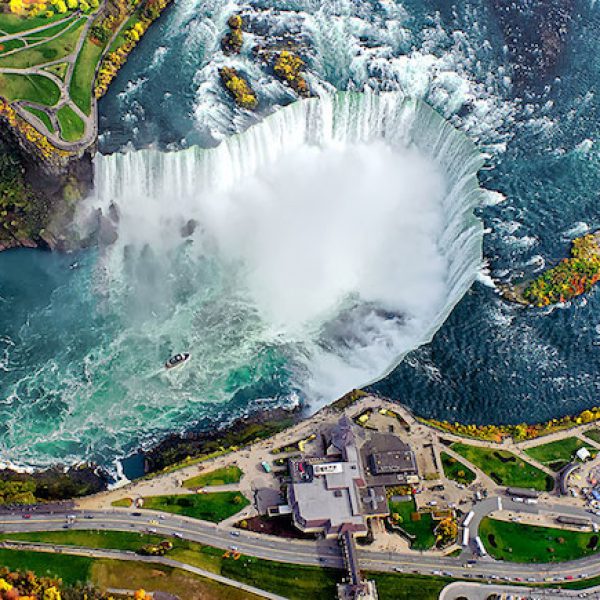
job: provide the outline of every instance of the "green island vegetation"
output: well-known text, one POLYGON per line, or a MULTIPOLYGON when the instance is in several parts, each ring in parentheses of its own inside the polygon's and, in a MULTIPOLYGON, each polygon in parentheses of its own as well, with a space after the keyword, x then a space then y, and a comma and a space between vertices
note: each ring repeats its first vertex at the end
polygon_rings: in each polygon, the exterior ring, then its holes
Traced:
POLYGON ((144 508, 177 514, 199 519, 215 522, 219 522, 239 512, 249 504, 248 499, 239 492, 213 492, 215 493, 150 496, 144 498, 144 508))
POLYGON ((446 477, 464 485, 468 485, 474 481, 476 477, 476 474, 464 464, 448 454, 444 452, 441 452, 442 466, 446 477))
POLYGON ((229 17, 227 23, 229 28, 229 32, 225 34, 221 41, 221 47, 226 54, 239 54, 241 51, 243 43, 243 29, 242 31, 243 22, 242 17, 236 14, 229 17))
POLYGON ((479 531, 481 539, 490 555, 494 558, 513 562, 530 563, 541 563, 571 561, 598 552, 599 534, 592 533, 529 525, 498 520, 486 517, 481 522, 479 531))
POLYGON ((558 471, 565 466, 575 458, 575 454, 580 448, 585 447, 592 453, 595 454, 594 449, 587 445, 580 439, 576 437, 569 437, 549 443, 531 447, 526 449, 525 453, 540 463, 545 465, 555 471, 558 471))
POLYGON ((402 529, 408 536, 411 542, 411 548, 414 550, 427 550, 433 547, 436 542, 436 537, 434 532, 435 524, 430 513, 421 513, 416 510, 415 502, 412 499, 408 501, 397 502, 389 501, 390 514, 389 521, 392 526, 402 529))
POLYGON ((50 132, 54 132, 55 129, 49 116, 46 112, 40 109, 32 107, 27 107, 26 110, 41 120, 50 132))
POLYGON ((206 486, 216 486, 230 484, 239 482, 243 473, 239 467, 235 465, 231 465, 216 470, 201 474, 183 481, 183 487, 190 489, 199 488, 206 486))
POLYGON ((518 457, 508 451, 492 449, 455 442, 450 447, 493 479, 498 485, 531 488, 542 491, 548 491, 552 490, 554 482, 552 477, 518 457))
POLYGON ((600 429, 593 428, 595 429, 590 429, 584 432, 585 437, 586 437, 598 443, 600 443, 600 429))
POLYGON ((85 125, 81 119, 70 106, 65 105, 56 112, 61 132, 61 137, 66 141, 76 141, 82 137, 85 129, 85 125))
POLYGON ((486 441, 501 442, 510 436, 515 442, 530 440, 585 424, 600 420, 600 408, 594 407, 585 410, 577 415, 568 415, 542 423, 534 424, 500 425, 485 425, 465 424, 417 417, 417 421, 455 435, 486 441))
POLYGON ((218 71, 223 84, 235 101, 240 107, 252 110, 256 109, 258 105, 258 101, 255 93, 245 78, 240 75, 234 68, 228 67, 223 67, 218 71))
MULTIPOLYGON (((194 542, 173 538, 172 549, 167 552, 168 557, 294 600, 334 597, 342 572, 333 569, 299 565, 266 560, 242 555, 238 561, 222 550, 194 542)), ((91 580, 96 586, 118 588, 146 587, 174 592, 192 588, 181 587, 181 580, 175 581, 174 575, 187 576, 184 572, 157 564, 145 565, 133 561, 125 563, 120 561, 15 550, 0 550, 0 565, 6 564, 12 568, 30 569, 38 573, 51 574, 72 582, 91 580), (160 571, 159 577, 151 573, 156 570, 160 571), (132 583, 124 585, 125 578, 132 583)), ((66 531, 1 534, 0 539, 37 542, 93 548, 107 548, 136 551, 149 544, 158 544, 164 537, 128 532, 104 532, 72 530, 66 531)), ((416 597, 426 600, 436 600, 442 588, 453 580, 449 578, 394 573, 366 572, 365 576, 376 581, 380 598, 387 600, 411 600, 416 597)), ((250 598, 249 594, 227 598, 250 598)), ((222 586, 232 593, 235 589, 222 586)), ((198 577, 197 581, 207 581, 198 577)))
POLYGON ((589 292, 594 285, 600 280, 600 233, 585 235, 572 241, 570 257, 562 260, 558 265, 546 271, 536 278, 526 284, 522 292, 522 297, 525 302, 541 307, 560 302, 565 302, 579 295, 589 292))
POLYGON ((297 93, 301 96, 306 97, 310 96, 310 91, 307 83, 301 72, 304 67, 304 61, 294 53, 287 50, 282 50, 276 57, 273 64, 273 69, 275 73, 280 79, 284 81, 297 93))

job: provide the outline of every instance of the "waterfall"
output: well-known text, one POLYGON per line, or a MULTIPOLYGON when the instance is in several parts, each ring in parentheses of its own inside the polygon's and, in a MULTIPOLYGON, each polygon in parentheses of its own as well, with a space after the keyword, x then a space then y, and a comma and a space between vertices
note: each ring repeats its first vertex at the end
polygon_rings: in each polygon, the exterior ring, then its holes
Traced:
MULTIPOLYGON (((186 262, 191 281, 195 268, 205 273, 207 261, 212 267, 210 282, 202 275, 191 296, 210 295, 224 306, 237 306, 230 314, 249 338, 242 345, 263 343, 284 348, 286 372, 291 372, 295 388, 315 407, 354 387, 362 386, 388 374, 411 349, 428 342, 472 283, 482 263, 482 225, 472 210, 483 202, 486 192, 478 186, 477 173, 483 159, 469 140, 424 103, 393 93, 339 93, 321 98, 297 102, 267 117, 264 121, 210 149, 194 147, 171 153, 152 149, 96 157, 96 193, 87 204, 109 216, 115 205, 119 214, 118 241, 106 252, 105 271, 109 288, 125 287, 127 301, 139 315, 149 302, 154 316, 177 295, 168 287, 172 272, 186 262), (180 232, 190 220, 199 225, 185 244, 180 232), (122 278, 145 272, 142 287, 122 278), (355 182, 354 171, 365 171, 355 182), (148 287, 148 269, 153 283, 148 287)), ((224 349, 202 346, 200 359, 228 371, 227 355, 207 357, 224 349)), ((189 308, 186 317, 193 320, 213 309, 202 303, 189 308)), ((186 327, 183 319, 177 319, 177 327, 186 327)))

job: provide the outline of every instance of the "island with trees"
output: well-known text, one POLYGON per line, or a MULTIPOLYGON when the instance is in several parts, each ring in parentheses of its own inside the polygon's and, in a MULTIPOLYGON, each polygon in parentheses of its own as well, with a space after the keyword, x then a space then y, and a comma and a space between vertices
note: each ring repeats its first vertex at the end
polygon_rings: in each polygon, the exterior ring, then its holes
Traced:
POLYGON ((540 307, 566 302, 576 297, 589 292, 600 279, 600 231, 582 236, 573 240, 570 257, 564 259, 557 265, 545 271, 537 277, 503 289, 502 293, 507 299, 524 305, 540 307))

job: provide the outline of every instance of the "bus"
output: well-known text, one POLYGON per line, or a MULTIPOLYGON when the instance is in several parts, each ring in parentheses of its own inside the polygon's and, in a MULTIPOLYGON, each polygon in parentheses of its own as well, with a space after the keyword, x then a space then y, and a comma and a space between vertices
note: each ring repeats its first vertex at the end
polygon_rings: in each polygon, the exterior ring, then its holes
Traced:
POLYGON ((463 523, 463 527, 468 527, 470 523, 474 516, 474 512, 472 511, 470 511, 467 515, 463 523))
POLYGON ((478 535, 475 539, 476 545, 480 555, 482 556, 486 556, 488 554, 487 553, 483 544, 480 537, 478 535))
POLYGON ((466 548, 468 546, 469 542, 470 533, 468 527, 463 528, 462 546, 466 548))

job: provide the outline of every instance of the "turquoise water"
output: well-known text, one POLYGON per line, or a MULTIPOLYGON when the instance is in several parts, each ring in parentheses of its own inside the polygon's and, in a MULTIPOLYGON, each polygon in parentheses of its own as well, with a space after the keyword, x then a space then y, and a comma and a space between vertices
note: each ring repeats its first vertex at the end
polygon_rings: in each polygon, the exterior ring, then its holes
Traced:
MULTIPOLYGON (((258 117, 236 110, 217 82, 216 71, 226 59, 215 49, 233 6, 231 2, 178 2, 140 44, 100 107, 102 152, 126 151, 126 155, 99 159, 99 196, 91 201, 106 208, 114 199, 121 208, 121 236, 116 248, 67 257, 21 250, 0 255, 0 453, 15 463, 39 464, 91 457, 105 465, 171 430, 213 427, 253 410, 300 401, 315 406, 383 371, 440 327, 432 341, 410 351, 401 364, 375 388, 427 415, 478 422, 540 420, 595 405, 600 381, 597 291, 560 308, 528 311, 502 301, 489 282, 533 274, 566 255, 572 237, 599 227, 598 77, 600 14, 594 2, 575 2, 569 13, 566 42, 553 67, 542 66, 526 35, 506 50, 504 34, 537 21, 556 28, 564 17, 534 2, 496 13, 495 3, 465 2, 451 9, 444 3, 255 1, 247 18, 253 33, 242 56, 233 61, 251 80, 261 99, 260 118, 294 97, 252 59, 252 45, 275 33, 292 32, 302 43, 312 88, 324 96, 338 89, 394 90, 426 101, 488 154, 479 180, 498 195, 479 198, 477 214, 487 230, 482 242, 486 269, 478 261, 455 261, 456 294, 445 276, 449 264, 421 279, 426 286, 411 297, 426 298, 432 282, 440 282, 441 300, 428 313, 415 311, 410 294, 399 303, 402 276, 384 304, 356 304, 323 283, 340 279, 336 273, 319 281, 276 266, 290 260, 285 230, 242 219, 239 229, 229 229, 239 213, 216 213, 184 244, 174 233, 197 204, 192 191, 212 175, 179 149, 210 146, 255 124, 258 117), (281 327, 262 296, 273 298, 292 288, 301 309, 307 302, 295 286, 299 280, 338 299, 297 332, 281 327), (159 366, 169 354, 192 346, 193 362, 178 373, 166 375, 159 366), (262 253, 256 239, 278 239, 262 253), (173 151, 179 158, 162 161, 159 149, 173 151), (150 144, 156 149, 144 155, 134 150, 150 144), (477 273, 473 287, 460 298, 477 273)), ((360 221, 347 221, 332 247, 308 246, 306 252, 342 261, 331 267, 357 279, 344 291, 367 288, 369 266, 386 264, 382 256, 402 256, 405 269, 427 253, 429 246, 402 246, 392 235, 388 246, 375 244, 385 225, 373 217, 386 207, 369 201, 382 195, 376 176, 359 194, 367 209, 360 221), (368 239, 372 255, 360 277, 343 260, 358 264, 364 255, 352 252, 368 239)), ((466 215, 453 215, 465 194, 439 212, 432 208, 424 239, 448 244, 440 257, 461 257, 460 230, 470 222, 466 215)), ((272 137, 255 139, 241 156, 268 158, 272 137)), ((262 175, 274 191, 270 201, 289 196, 285 184, 262 175)), ((250 187, 249 204, 260 211, 261 187, 250 187)), ((225 194, 226 204, 247 199, 242 183, 239 196, 225 194)), ((404 223, 414 224, 413 204, 404 206, 404 223)), ((240 159, 236 164, 236 173, 248 174, 247 163, 240 159)), ((382 121, 350 119, 378 129, 382 121)), ((458 169, 465 161, 460 152, 454 158, 458 169)), ((338 222, 334 213, 317 223, 338 222)), ((418 277, 404 288, 418 289, 418 277)), ((340 162, 355 160, 344 151, 340 162)))

